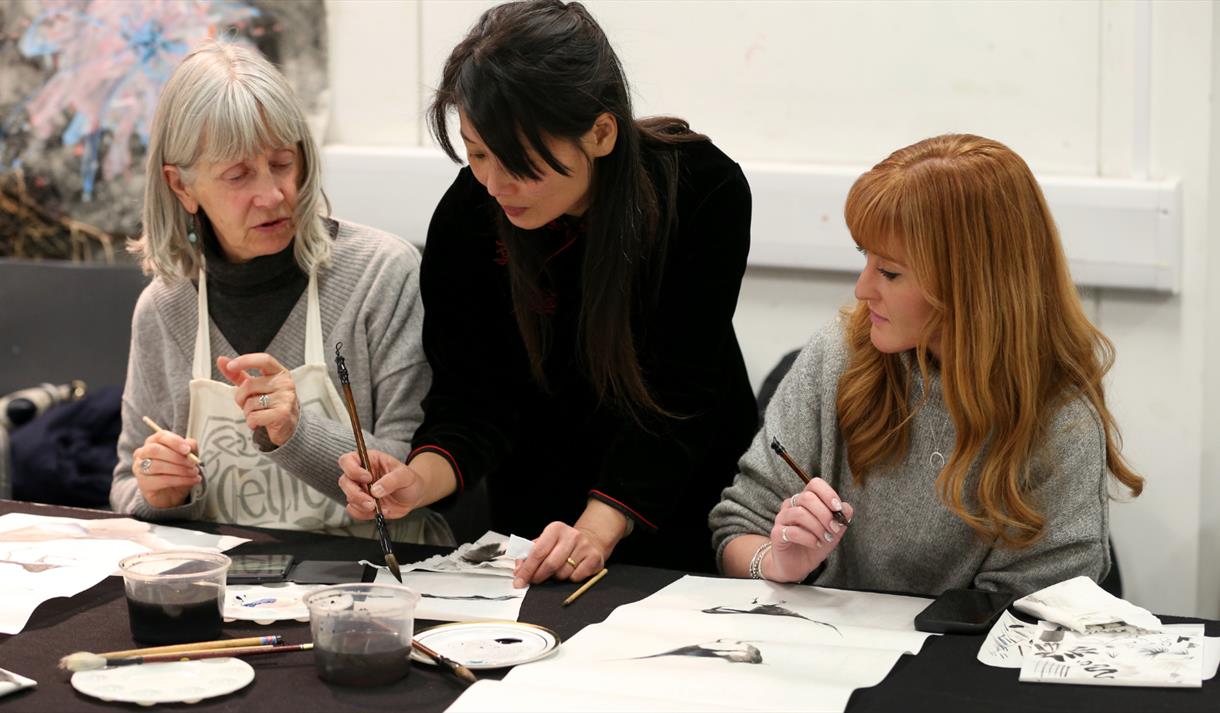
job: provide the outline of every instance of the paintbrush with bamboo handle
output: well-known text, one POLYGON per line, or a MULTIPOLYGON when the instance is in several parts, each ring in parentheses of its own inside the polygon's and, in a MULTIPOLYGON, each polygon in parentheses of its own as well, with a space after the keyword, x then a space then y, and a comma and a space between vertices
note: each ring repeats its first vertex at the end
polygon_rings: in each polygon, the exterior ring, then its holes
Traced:
MULTIPOLYGON (((335 345, 335 361, 355 439, 357 451, 362 467, 372 475, 372 470, 365 443, 350 384, 348 371, 341 352, 342 342, 335 345)), ((386 523, 379 500, 375 498, 375 517, 378 534, 386 565, 398 582, 402 582, 400 567, 394 554, 386 523)))
POLYGON ((134 649, 100 653, 84 652, 76 652, 60 659, 59 668, 70 671, 86 671, 113 665, 125 665, 117 662, 140 663, 152 657, 170 657, 156 660, 180 660, 174 657, 184 657, 203 652, 222 652, 218 655, 237 655, 233 652, 248 651, 254 649, 282 648, 283 637, 279 635, 220 640, 165 646, 134 649))
POLYGON ((412 640, 412 645, 424 654, 433 659, 437 664, 447 668, 459 678, 468 683, 475 683, 477 679, 471 670, 464 665, 445 656, 416 640, 412 640))

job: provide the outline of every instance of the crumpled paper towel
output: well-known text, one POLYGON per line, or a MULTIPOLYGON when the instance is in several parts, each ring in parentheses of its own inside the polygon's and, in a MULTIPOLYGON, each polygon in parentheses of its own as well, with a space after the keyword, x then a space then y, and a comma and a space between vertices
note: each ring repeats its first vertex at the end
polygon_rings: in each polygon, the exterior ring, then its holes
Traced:
POLYGON ((1132 627, 1147 631, 1163 631, 1162 622, 1149 611, 1112 595, 1101 588, 1089 577, 1079 576, 1050 586, 1019 599, 1014 604, 1015 608, 1039 619, 1056 623, 1082 634, 1095 633, 1120 627, 1132 627))

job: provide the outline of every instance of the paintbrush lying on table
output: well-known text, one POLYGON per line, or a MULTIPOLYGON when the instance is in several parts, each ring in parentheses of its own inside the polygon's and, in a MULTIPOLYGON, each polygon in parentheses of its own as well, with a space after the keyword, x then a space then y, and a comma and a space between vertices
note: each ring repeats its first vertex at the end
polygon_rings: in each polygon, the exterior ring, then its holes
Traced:
POLYGON ((109 666, 128 665, 159 661, 173 661, 204 657, 198 655, 207 653, 213 656, 239 656, 245 654, 303 650, 297 645, 285 646, 281 635, 219 640, 100 653, 78 652, 62 657, 59 663, 59 669, 75 672, 92 670, 109 666))
MULTIPOLYGON (((352 425, 357 451, 362 467, 372 475, 372 469, 366 447, 349 380, 349 373, 341 353, 342 341, 335 345, 335 361, 343 391, 346 405, 352 425)), ((378 534, 386 565, 398 581, 402 582, 400 567, 394 554, 379 500, 375 499, 375 517, 378 534)))
POLYGON ((313 643, 273 646, 255 646, 160 654, 114 658, 108 658, 97 655, 101 661, 100 665, 89 665, 96 662, 80 660, 80 667, 67 669, 73 671, 82 671, 111 666, 137 665, 147 663, 172 662, 215 658, 230 657, 312 650, 313 643))
POLYGON ((474 683, 478 680, 473 673, 464 665, 447 657, 440 654, 434 650, 416 640, 413 639, 412 645, 421 652, 431 658, 439 665, 445 667, 459 678, 467 683, 474 683))

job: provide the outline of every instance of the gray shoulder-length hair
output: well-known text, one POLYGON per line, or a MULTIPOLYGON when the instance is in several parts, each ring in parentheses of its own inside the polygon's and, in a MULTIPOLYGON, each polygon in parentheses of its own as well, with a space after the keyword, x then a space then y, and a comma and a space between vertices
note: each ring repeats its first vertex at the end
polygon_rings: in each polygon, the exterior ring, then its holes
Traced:
POLYGON ((142 235, 129 243, 128 249, 140 258, 144 272, 170 280, 196 278, 201 263, 199 247, 190 245, 186 238, 191 218, 164 178, 163 165, 178 166, 185 184, 195 180, 193 169, 198 161, 220 162, 246 159, 275 147, 296 144, 301 155, 302 171, 295 214, 294 256, 301 269, 308 274, 330 263, 331 240, 322 218, 331 211, 322 189, 319 151, 294 92, 282 74, 260 54, 239 45, 209 40, 188 54, 169 79, 160 96, 149 137, 142 235))

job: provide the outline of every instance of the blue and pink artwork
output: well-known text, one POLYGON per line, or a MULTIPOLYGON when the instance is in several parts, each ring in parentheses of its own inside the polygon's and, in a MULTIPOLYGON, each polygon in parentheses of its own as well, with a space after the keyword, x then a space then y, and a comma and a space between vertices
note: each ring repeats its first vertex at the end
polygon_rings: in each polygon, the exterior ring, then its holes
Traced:
MULTIPOLYGON (((0 182, 0 222, 27 225, 33 215, 42 224, 38 238, 48 257, 68 257, 54 254, 57 241, 49 238, 57 221, 67 228, 89 226, 83 233, 124 237, 138 234, 143 189, 144 153, 158 95, 173 70, 191 48, 206 38, 220 36, 255 47, 283 68, 312 114, 322 115, 326 73, 324 8, 321 0, 16 0, 0 4, 0 166, 4 174, 0 182)), ((13 225, 0 225, 0 255, 29 254, 29 243, 11 250, 13 225)))

